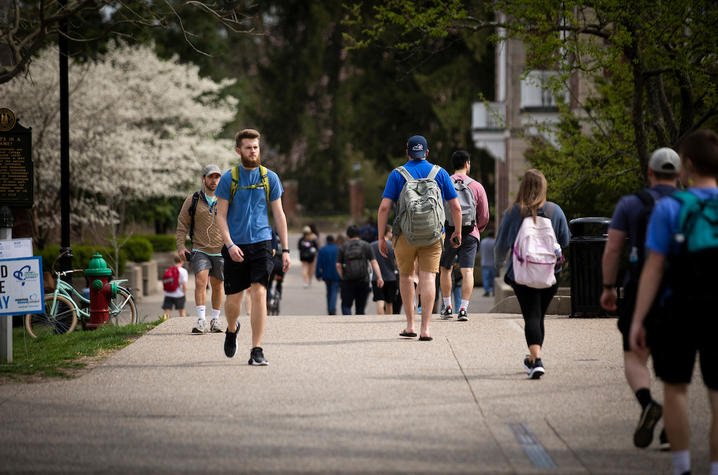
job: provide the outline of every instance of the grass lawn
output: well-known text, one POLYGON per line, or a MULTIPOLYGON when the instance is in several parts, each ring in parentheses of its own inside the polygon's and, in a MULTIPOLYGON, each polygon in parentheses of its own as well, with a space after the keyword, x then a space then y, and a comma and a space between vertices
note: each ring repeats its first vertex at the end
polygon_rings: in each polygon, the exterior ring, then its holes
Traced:
POLYGON ((26 333, 24 327, 13 328, 13 363, 0 363, 0 381, 34 381, 45 378, 70 378, 80 373, 83 368, 104 358, 126 346, 162 321, 116 327, 109 325, 90 331, 77 330, 69 334, 44 336, 34 339, 26 333))

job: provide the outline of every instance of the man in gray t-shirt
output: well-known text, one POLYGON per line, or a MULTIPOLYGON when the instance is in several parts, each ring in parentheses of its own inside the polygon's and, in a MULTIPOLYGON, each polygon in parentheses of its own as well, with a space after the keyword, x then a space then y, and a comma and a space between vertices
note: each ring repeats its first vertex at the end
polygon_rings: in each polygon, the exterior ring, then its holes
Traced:
POLYGON ((480 240, 479 248, 482 270, 482 276, 484 291, 483 297, 485 297, 490 295, 493 296, 495 292, 494 285, 494 281, 497 274, 494 259, 494 250, 495 240, 493 231, 489 231, 486 237, 480 240))

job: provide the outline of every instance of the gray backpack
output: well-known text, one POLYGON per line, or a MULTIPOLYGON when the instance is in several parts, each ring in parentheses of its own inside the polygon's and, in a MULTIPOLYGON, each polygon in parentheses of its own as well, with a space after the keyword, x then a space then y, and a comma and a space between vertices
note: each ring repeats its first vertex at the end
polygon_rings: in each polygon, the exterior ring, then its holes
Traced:
POLYGON ((403 234, 410 245, 419 247, 429 245, 440 239, 445 218, 442 195, 435 177, 442 168, 435 164, 427 178, 414 179, 405 167, 401 166, 395 169, 407 180, 397 201, 394 229, 403 234))
MULTIPOLYGON (((462 230, 462 235, 466 235, 473 231, 476 223, 476 203, 474 195, 468 184, 474 181, 473 179, 469 178, 465 181, 458 179, 452 179, 455 191, 457 192, 459 204, 461 208, 461 212, 462 220, 461 224, 462 230)), ((451 213, 446 214, 447 225, 453 228, 455 227, 451 213)))

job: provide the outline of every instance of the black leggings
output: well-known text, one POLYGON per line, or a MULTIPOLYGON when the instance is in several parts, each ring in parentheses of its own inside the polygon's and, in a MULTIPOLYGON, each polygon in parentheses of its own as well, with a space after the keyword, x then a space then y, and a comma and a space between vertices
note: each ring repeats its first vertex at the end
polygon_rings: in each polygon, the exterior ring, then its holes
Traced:
POLYGON ((520 306, 525 323, 525 337, 528 346, 535 345, 542 346, 544 338, 544 318, 549 305, 558 288, 558 284, 546 289, 537 289, 513 283, 512 286, 520 306))

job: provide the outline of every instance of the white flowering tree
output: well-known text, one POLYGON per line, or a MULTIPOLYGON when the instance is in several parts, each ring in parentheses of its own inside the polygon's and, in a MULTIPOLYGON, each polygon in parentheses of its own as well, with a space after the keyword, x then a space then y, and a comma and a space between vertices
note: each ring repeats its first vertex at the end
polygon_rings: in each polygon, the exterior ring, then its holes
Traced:
MULTIPOLYGON (((202 167, 208 163, 216 163, 224 169, 234 156, 232 141, 216 139, 226 124, 234 119, 238 99, 221 93, 233 80, 218 82, 199 76, 197 67, 181 63, 175 58, 166 61, 158 58, 151 47, 113 44, 105 55, 95 62, 83 64, 70 62, 70 98, 71 223, 73 228, 115 225, 124 222, 126 205, 131 202, 157 200, 186 194, 189 189, 197 187, 202 167)), ((35 175, 34 239, 42 247, 50 234, 60 224, 59 89, 58 82, 57 49, 50 48, 43 51, 32 63, 29 74, 0 85, 3 106, 14 110, 22 124, 32 128, 35 175)))

